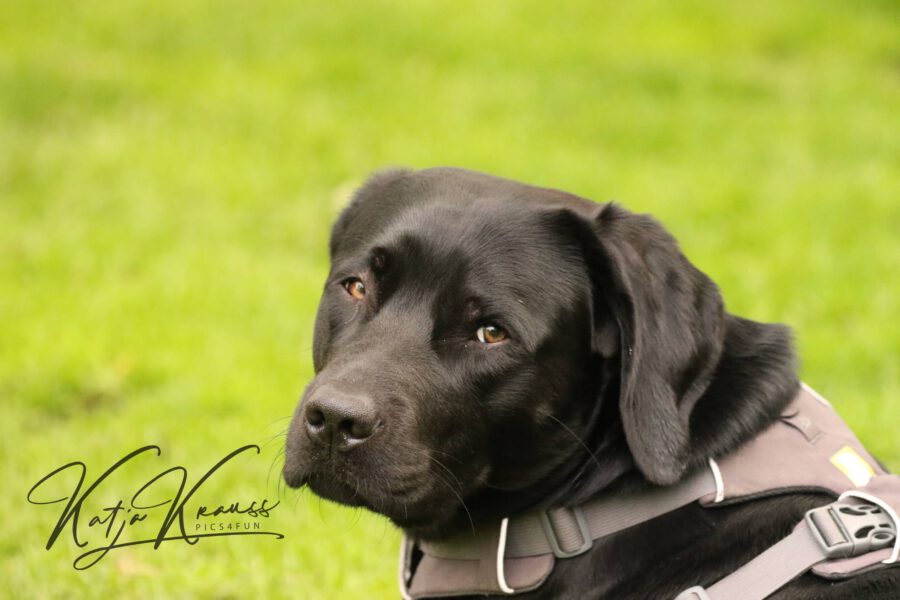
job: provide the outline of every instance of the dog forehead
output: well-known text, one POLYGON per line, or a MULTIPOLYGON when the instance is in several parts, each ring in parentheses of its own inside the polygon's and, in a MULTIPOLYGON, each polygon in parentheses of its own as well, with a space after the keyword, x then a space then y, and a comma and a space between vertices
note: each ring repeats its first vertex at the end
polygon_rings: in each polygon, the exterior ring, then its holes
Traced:
POLYGON ((503 312, 520 330, 529 327, 538 338, 542 336, 541 328, 533 323, 526 325, 530 315, 541 315, 549 320, 583 300, 590 284, 583 257, 542 218, 547 215, 528 207, 517 208, 515 204, 499 199, 484 198, 474 203, 434 203, 411 208, 386 231, 378 244, 391 252, 405 254, 404 282, 411 290, 424 285, 440 297, 463 295, 482 299, 493 310, 503 312))
POLYGON ((563 209, 582 218, 593 219, 603 206, 580 197, 558 190, 533 186, 487 174, 456 168, 440 167, 420 171, 390 170, 376 173, 357 191, 348 207, 343 211, 332 232, 330 250, 333 259, 340 259, 357 253, 390 230, 397 231, 397 225, 435 231, 437 242, 451 232, 457 236, 470 237, 472 233, 484 229, 484 223, 492 223, 494 233, 522 226, 528 218, 563 209))
POLYGON ((591 218, 595 217, 601 205, 565 191, 532 185, 475 171, 452 167, 437 167, 413 173, 408 176, 416 183, 410 187, 424 194, 457 200, 468 200, 499 199, 520 208, 530 206, 547 210, 564 208, 584 217, 591 218))
POLYGON ((527 274, 552 267, 544 275, 552 278, 554 274, 553 265, 566 258, 567 244, 546 222, 544 213, 529 206, 518 206, 501 198, 482 198, 474 202, 431 202, 408 209, 381 235, 375 245, 389 248, 413 246, 433 264, 448 268, 464 265, 469 272, 483 276, 496 275, 500 272, 527 274))

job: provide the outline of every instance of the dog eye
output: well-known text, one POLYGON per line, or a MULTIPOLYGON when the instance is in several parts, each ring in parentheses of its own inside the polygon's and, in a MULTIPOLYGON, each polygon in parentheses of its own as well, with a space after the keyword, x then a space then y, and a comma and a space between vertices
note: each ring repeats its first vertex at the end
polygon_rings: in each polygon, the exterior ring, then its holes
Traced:
POLYGON ((366 288, 364 283, 359 278, 349 278, 343 282, 343 286, 348 293, 357 300, 363 300, 366 295, 366 288))
POLYGON ((484 344, 495 344, 503 341, 507 339, 508 335, 506 331, 500 327, 492 324, 491 324, 477 328, 476 335, 478 341, 484 344))

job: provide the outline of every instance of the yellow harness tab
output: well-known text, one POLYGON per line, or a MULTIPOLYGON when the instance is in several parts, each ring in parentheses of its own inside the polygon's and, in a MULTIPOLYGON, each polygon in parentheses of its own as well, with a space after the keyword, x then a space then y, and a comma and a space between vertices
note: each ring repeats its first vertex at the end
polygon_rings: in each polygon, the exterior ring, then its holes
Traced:
POLYGON ((875 474, 873 468, 867 463, 865 459, 849 446, 844 446, 830 457, 830 462, 842 472, 855 486, 860 487, 866 485, 875 474))

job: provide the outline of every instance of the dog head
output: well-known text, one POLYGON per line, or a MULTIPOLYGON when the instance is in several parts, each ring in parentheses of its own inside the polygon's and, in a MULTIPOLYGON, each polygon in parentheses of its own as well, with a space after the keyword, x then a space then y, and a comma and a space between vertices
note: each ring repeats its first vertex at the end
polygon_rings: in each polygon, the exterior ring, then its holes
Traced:
POLYGON ((636 472, 649 482, 668 485, 701 461, 746 439, 777 413, 796 387, 786 330, 728 316, 715 284, 689 263, 656 220, 559 192, 456 169, 434 169, 420 172, 398 171, 377 175, 360 190, 334 226, 330 247, 332 264, 318 312, 314 345, 315 376, 298 404, 288 433, 284 477, 290 486, 308 485, 320 496, 383 513, 409 532, 425 537, 442 535, 472 520, 491 518, 557 499, 560 493, 590 495, 625 473, 636 472))

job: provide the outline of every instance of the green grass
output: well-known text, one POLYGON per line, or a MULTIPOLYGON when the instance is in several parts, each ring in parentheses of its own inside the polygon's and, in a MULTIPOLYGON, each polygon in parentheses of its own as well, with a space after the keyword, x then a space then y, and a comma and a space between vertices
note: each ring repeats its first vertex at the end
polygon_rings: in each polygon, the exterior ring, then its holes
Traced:
POLYGON ((25 504, 25 493, 37 478, 61 463, 82 458, 94 472, 144 442, 161 444, 164 462, 201 469, 242 443, 266 442, 265 452, 211 485, 224 499, 278 494, 276 457, 287 416, 311 374, 310 347, 315 306, 326 269, 328 226, 351 189, 373 169, 391 165, 458 165, 560 188, 599 200, 615 198, 633 210, 653 212, 679 237, 688 256, 719 283, 733 313, 794 326, 806 380, 833 401, 874 453, 900 470, 900 312, 900 10, 893 2, 581 2, 319 2, 57 2, 21 0, 0 3, 0 448, 3 490, 0 496, 0 595, 19 598, 394 598, 397 535, 385 521, 284 491, 271 527, 286 534, 283 541, 237 539, 121 550, 87 572, 73 571, 71 543, 43 550, 54 509, 25 504))

